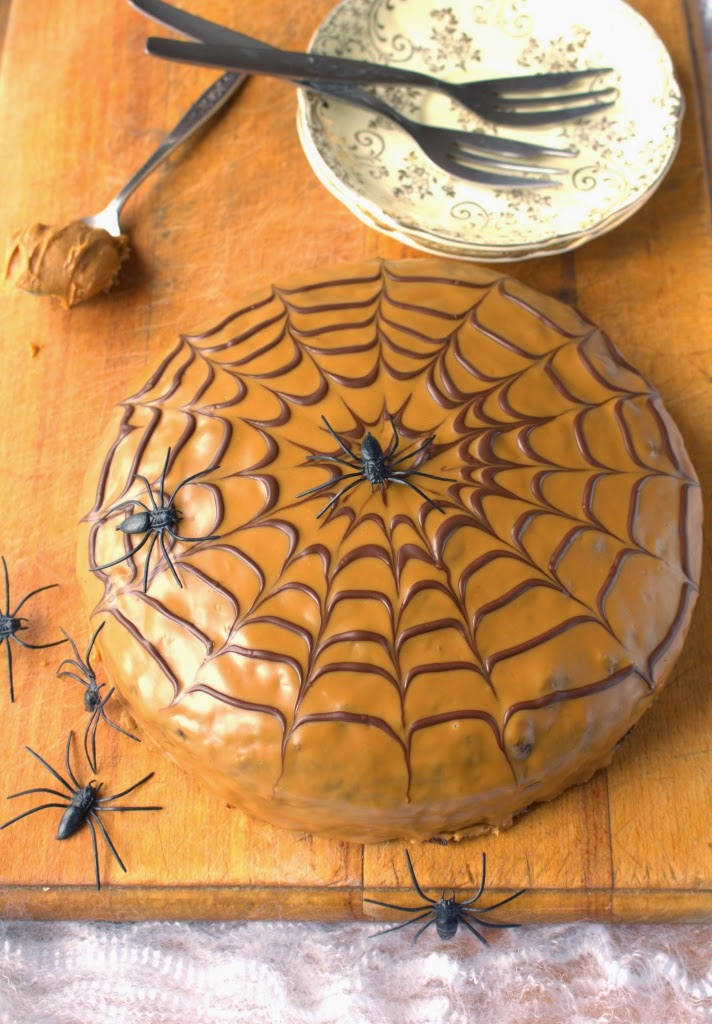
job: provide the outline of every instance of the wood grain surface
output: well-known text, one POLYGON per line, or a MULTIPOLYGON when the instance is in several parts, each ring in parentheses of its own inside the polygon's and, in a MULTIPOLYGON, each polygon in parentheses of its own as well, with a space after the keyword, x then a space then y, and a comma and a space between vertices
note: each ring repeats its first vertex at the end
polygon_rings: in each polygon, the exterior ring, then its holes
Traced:
MULTIPOLYGON (((253 291, 283 275, 331 263, 379 256, 395 260, 418 253, 365 227, 319 184, 301 151, 295 128, 296 97, 291 85, 265 79, 249 81, 240 96, 195 141, 179 151, 129 201, 123 217, 134 251, 116 291, 68 312, 56 302, 23 294, 0 295, 0 435, 2 447, 0 551, 8 561, 14 602, 36 586, 60 584, 28 603, 35 642, 56 639, 62 626, 85 648, 90 633, 75 574, 76 534, 84 473, 113 406, 154 368, 180 332, 205 328, 244 303, 253 291)), ((100 840, 101 893, 94 888, 90 837, 86 829, 64 843, 54 841, 59 811, 44 811, 0 832, 0 916, 47 918, 398 918, 363 903, 363 894, 402 903, 410 883, 400 842, 364 847, 280 831, 219 803, 147 743, 133 744, 107 728, 99 731, 101 778, 112 793, 153 770, 156 776, 127 801, 164 805, 161 813, 113 816, 106 824, 128 870, 124 875, 100 840)), ((710 560, 706 544, 702 589, 688 641, 670 683, 606 772, 527 814, 509 832, 452 846, 415 845, 411 852, 422 886, 470 890, 478 884, 481 852, 486 850, 493 898, 526 886, 515 920, 683 920, 712 914, 712 730, 710 560)), ((0 240, 35 220, 59 224, 102 208, 217 73, 153 60, 142 51, 152 25, 121 1, 11 0, 0 80, 3 202, 0 206, 0 240)), ((506 268, 526 282, 574 303, 607 331, 628 358, 655 383, 682 431, 708 500, 712 491, 712 247, 702 129, 707 120, 696 93, 705 78, 694 64, 694 9, 679 0, 634 0, 669 48, 688 104, 679 156, 658 192, 630 221, 571 254, 526 262, 506 268)), ((27 652, 15 647, 15 704, 10 705, 0 650, 0 795, 53 783, 24 747, 27 743, 61 770, 68 730, 81 734, 85 722, 79 685, 54 675, 66 648, 27 652)), ((333 1, 190 0, 189 9, 287 47, 303 49, 333 1)), ((1 800, 0 823, 31 804, 1 800)), ((113 704, 122 727, 132 722, 113 704)))

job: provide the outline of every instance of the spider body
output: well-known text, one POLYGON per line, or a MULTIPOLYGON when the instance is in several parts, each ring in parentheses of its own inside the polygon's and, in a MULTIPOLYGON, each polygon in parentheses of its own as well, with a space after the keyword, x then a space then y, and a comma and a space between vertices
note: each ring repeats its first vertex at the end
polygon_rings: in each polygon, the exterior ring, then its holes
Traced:
POLYGON ((437 902, 433 904, 433 913, 435 917, 435 926, 437 933, 442 940, 451 940, 455 935, 458 928, 460 917, 460 908, 454 897, 445 898, 443 894, 443 898, 437 902))
POLYGON ((486 855, 482 853, 482 874, 480 886, 475 896, 462 902, 457 902, 453 895, 446 898, 444 890, 440 900, 435 900, 424 893, 417 880, 409 853, 406 849, 405 854, 414 889, 427 903, 414 907, 401 906, 365 898, 365 902, 409 913, 425 912, 410 920, 370 936, 376 937, 429 918, 418 930, 414 938, 415 943, 424 931, 434 923, 439 937, 445 941, 454 938, 460 923, 484 944, 489 944, 482 934, 474 927, 473 922, 485 928, 517 928, 519 924, 505 923, 497 923, 481 919, 480 915, 499 908, 523 895, 526 890, 521 890, 506 898, 490 906, 471 909, 484 893, 486 874, 486 855))
POLYGON ((60 798, 64 803, 49 802, 30 809, 0 825, 1 830, 36 812, 51 808, 61 808, 63 812, 55 839, 61 840, 69 839, 86 823, 90 830, 97 890, 101 888, 96 831, 98 827, 114 858, 125 873, 126 868, 114 846, 105 827, 99 817, 100 813, 111 811, 121 812, 162 810, 161 806, 123 807, 114 806, 112 802, 126 796, 151 778, 153 771, 125 790, 107 797, 99 798, 98 793, 103 783, 98 783, 93 780, 83 787, 71 769, 70 750, 72 735, 71 731, 68 736, 65 754, 65 764, 69 782, 38 754, 29 747, 25 747, 64 788, 65 792, 42 787, 33 788, 9 795, 8 800, 36 793, 45 793, 60 798))
MULTIPOLYGON (((94 712, 102 705, 103 701, 100 691, 104 684, 98 685, 95 679, 92 684, 87 684, 83 698, 84 710, 90 713, 94 712)), ((70 673, 61 673, 67 675, 70 673)))
POLYGON ((457 482, 451 479, 427 473, 417 469, 395 469, 398 465, 422 452, 433 442, 435 435, 431 435, 414 450, 396 458, 400 440, 393 417, 389 415, 393 436, 391 442, 385 452, 378 440, 369 432, 364 435, 358 456, 353 452, 332 428, 326 418, 321 416, 326 428, 348 458, 325 454, 314 454, 307 456, 307 461, 322 461, 333 462, 350 468, 351 472, 344 472, 338 480, 330 480, 301 492, 295 496, 301 497, 331 489, 335 483, 354 478, 336 493, 316 515, 317 520, 334 505, 343 494, 355 487, 364 479, 370 483, 372 492, 377 484, 383 492, 387 483, 396 483, 404 485, 417 493, 439 512, 444 513, 443 508, 407 478, 415 476, 446 482, 457 482))
POLYGON ((371 433, 367 431, 361 445, 361 457, 363 468, 363 473, 366 479, 371 485, 372 492, 375 485, 379 484, 382 488, 388 477, 388 465, 382 448, 379 442, 371 433))
POLYGON ((26 619, 14 617, 9 615, 2 614, 0 617, 0 641, 13 636, 17 632, 22 629, 28 628, 22 625, 22 621, 27 621, 26 619))
POLYGON ((96 734, 99 722, 102 718, 110 727, 137 742, 141 742, 138 738, 121 728, 108 717, 105 711, 105 707, 114 692, 113 686, 106 695, 102 696, 101 691, 106 684, 98 684, 91 662, 91 655, 96 639, 104 624, 103 622, 92 636, 84 660, 80 656, 75 643, 68 634, 64 634, 74 653, 74 659, 67 658, 60 665, 57 672, 58 677, 73 678, 84 687, 84 710, 91 715, 84 733, 84 750, 91 770, 97 773, 96 734), (65 666, 72 666, 65 670, 65 666))
POLYGON ((64 813, 61 818, 56 836, 56 840, 65 840, 77 832, 95 806, 97 799, 97 794, 100 788, 100 784, 91 783, 79 789, 72 797, 69 806, 64 813))
POLYGON ((39 649, 53 647, 65 642, 64 639, 44 644, 33 644, 23 640, 17 634, 21 631, 26 630, 28 621, 25 617, 21 617, 16 614, 30 598, 43 591, 54 588, 56 584, 47 585, 33 590, 22 599, 15 609, 11 611, 10 604, 9 576, 4 555, 1 560, 3 565, 5 586, 5 612, 0 614, 0 644, 5 643, 7 659, 10 700, 14 703, 14 691, 12 654, 10 644, 11 640, 28 649, 39 649))
POLYGON ((128 534, 139 534, 151 531, 155 533, 173 529, 177 526, 180 518, 180 513, 174 508, 158 508, 133 514, 125 519, 116 529, 128 534))
POLYGON ((150 540, 145 560, 143 579, 143 592, 147 593, 149 568, 154 545, 158 542, 167 564, 176 583, 182 588, 182 584, 170 558, 164 535, 168 534, 174 541, 197 542, 218 539, 218 535, 207 535, 200 537, 187 537, 176 532, 182 513, 173 505, 177 494, 184 486, 218 469, 218 466, 191 475, 179 483, 166 502, 165 491, 165 480, 171 452, 169 447, 159 482, 159 504, 156 503, 151 485, 144 475, 135 474, 134 478, 141 480, 145 485, 151 504, 151 508, 138 499, 131 499, 120 503, 108 511, 102 521, 120 510, 140 506, 141 510, 128 515, 115 529, 127 535, 144 535, 142 540, 128 552, 113 561, 91 567, 91 571, 99 571, 113 566, 130 558, 150 540))

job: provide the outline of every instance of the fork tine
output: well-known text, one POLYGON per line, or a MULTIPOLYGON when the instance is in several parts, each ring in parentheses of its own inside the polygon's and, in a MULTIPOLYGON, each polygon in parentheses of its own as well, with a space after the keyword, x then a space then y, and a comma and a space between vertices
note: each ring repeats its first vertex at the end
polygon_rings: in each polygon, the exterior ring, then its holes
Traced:
POLYGON ((458 143, 446 156, 454 161, 475 162, 504 171, 510 170, 514 172, 522 171, 535 172, 542 174, 567 174, 569 169, 561 167, 537 166, 528 161, 507 160, 496 157, 489 157, 474 150, 465 143, 458 143))
POLYGON ((477 132, 459 132, 452 130, 451 137, 453 144, 470 149, 481 149, 507 157, 520 157, 530 162, 541 157, 573 157, 579 155, 576 148, 559 149, 539 144, 534 144, 515 139, 492 135, 486 135, 486 141, 482 141, 482 134, 477 132))
POLYGON ((573 157, 579 155, 576 147, 562 148, 556 148, 537 143, 525 142, 521 140, 474 131, 459 131, 455 129, 448 129, 451 140, 455 145, 460 145, 470 149, 480 149, 489 153, 500 154, 505 157, 521 157, 529 162, 544 157, 573 157))
POLYGON ((609 101, 561 109, 555 109, 525 112, 501 111, 495 107, 492 111, 496 116, 497 123, 504 125, 524 127, 532 127, 557 124, 584 117, 588 117, 607 109, 614 105, 615 101, 609 101))
POLYGON ((514 109, 526 107, 559 105, 568 106, 579 104, 583 101, 615 102, 620 94, 616 88, 607 88, 588 92, 562 93, 546 95, 520 95, 515 93, 509 94, 504 90, 493 95, 493 101, 499 110, 500 105, 514 109))
POLYGON ((561 182, 544 177, 534 178, 527 178, 520 175, 514 175, 498 174, 475 167, 458 161, 452 157, 446 160, 440 160, 438 163, 443 169, 456 176, 474 182, 504 188, 559 187, 561 182))
POLYGON ((614 69, 609 67, 578 70, 569 72, 545 72, 528 75, 497 78, 496 84, 499 91, 530 91, 534 89, 546 89, 565 86, 574 82, 580 81, 587 77, 595 77, 612 73, 614 69))

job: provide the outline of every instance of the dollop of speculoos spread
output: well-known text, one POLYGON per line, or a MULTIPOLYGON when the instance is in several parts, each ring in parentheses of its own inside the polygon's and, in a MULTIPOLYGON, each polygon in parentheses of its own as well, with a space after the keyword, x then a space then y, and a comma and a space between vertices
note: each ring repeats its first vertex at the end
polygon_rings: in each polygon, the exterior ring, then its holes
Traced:
POLYGON ((4 272, 4 284, 6 288, 16 288, 37 294, 56 296, 67 309, 110 289, 117 282, 121 266, 129 254, 128 238, 124 235, 114 237, 104 230, 90 227, 80 219, 62 227, 58 227, 37 223, 18 233, 9 246, 4 272))

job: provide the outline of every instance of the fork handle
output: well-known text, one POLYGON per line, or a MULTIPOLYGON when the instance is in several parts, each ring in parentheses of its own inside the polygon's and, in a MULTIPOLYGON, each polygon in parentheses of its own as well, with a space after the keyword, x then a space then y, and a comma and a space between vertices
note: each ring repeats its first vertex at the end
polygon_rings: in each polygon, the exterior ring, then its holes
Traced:
POLYGON ((305 54, 271 48, 240 46, 235 43, 205 44, 149 36, 145 47, 149 54, 176 61, 214 67, 230 68, 242 71, 290 79, 316 79, 327 82, 363 84, 400 84, 449 90, 449 84, 426 74, 390 66, 316 54, 305 54))

